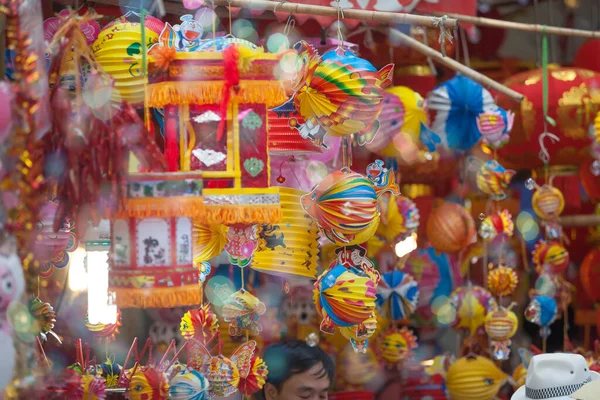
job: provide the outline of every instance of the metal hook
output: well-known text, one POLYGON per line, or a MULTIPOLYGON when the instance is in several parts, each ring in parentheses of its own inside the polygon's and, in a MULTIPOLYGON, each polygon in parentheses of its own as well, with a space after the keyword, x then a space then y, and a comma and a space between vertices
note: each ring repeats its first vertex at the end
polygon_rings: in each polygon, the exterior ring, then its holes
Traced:
POLYGON ((539 158, 545 163, 543 164, 548 164, 550 160, 550 155, 544 143, 544 141, 547 137, 551 139, 551 143, 556 143, 560 141, 560 138, 554 134, 551 133, 546 131, 539 135, 538 141, 540 146, 539 158))
POLYGON ((283 34, 287 37, 292 29, 295 27, 296 21, 293 17, 293 15, 294 14, 290 13, 286 21, 285 28, 284 26, 283 34))
POLYGON ((277 8, 283 4, 288 2, 288 0, 282 0, 279 2, 274 6, 273 13, 276 13, 277 12, 277 8))

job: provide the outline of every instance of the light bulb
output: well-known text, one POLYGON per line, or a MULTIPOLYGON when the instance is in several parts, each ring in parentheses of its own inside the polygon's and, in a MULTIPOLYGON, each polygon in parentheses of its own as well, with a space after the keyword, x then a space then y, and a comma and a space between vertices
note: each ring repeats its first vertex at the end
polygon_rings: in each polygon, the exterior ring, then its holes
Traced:
POLYGON ((77 293, 82 292, 86 290, 88 285, 86 271, 85 266, 86 250, 82 247, 78 247, 70 256, 70 261, 68 281, 68 286, 71 291, 77 293))
POLYGON ((398 257, 401 258, 405 256, 416 249, 417 249, 417 235, 418 234, 414 233, 402 241, 397 243, 395 247, 395 252, 398 257))

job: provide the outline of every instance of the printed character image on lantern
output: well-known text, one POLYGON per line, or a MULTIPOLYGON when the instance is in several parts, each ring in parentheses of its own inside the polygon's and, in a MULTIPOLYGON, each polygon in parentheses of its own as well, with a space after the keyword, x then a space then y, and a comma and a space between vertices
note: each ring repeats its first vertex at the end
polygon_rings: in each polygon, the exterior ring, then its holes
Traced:
POLYGON ((164 28, 159 37, 160 46, 170 48, 174 48, 179 52, 190 52, 198 50, 204 31, 203 27, 199 21, 195 20, 192 15, 187 14, 180 17, 181 24, 170 25, 169 23, 166 23, 164 28))
POLYGON ((143 240, 144 248, 144 254, 143 259, 145 264, 152 265, 165 265, 165 250, 162 246, 161 248, 158 240, 152 237, 148 237, 143 240))
MULTIPOLYGON (((264 246, 269 249, 274 251, 277 247, 286 248, 285 237, 281 230, 279 225, 266 224, 261 227, 258 241, 264 241, 264 246)), ((261 244, 259 247, 263 246, 261 244)))

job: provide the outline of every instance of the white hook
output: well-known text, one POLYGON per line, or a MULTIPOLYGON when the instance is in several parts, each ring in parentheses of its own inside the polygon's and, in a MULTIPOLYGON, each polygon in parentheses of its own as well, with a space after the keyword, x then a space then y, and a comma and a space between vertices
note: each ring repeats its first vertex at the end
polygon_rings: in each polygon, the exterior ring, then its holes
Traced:
POLYGON ((545 163, 543 164, 548 164, 550 160, 550 155, 544 143, 544 141, 547 137, 550 138, 552 144, 560 141, 560 138, 554 134, 553 134, 549 132, 543 132, 543 133, 539 135, 538 142, 539 140, 540 149, 539 158, 545 163))

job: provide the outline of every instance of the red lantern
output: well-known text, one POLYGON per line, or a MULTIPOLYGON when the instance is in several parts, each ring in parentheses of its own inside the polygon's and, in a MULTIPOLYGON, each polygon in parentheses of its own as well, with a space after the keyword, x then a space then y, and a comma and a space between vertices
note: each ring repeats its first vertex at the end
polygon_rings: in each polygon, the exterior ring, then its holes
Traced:
MULTIPOLYGON (((555 67, 548 71, 549 114, 557 123, 556 127, 548 126, 548 131, 560 137, 560 142, 552 143, 548 140, 545 144, 549 152, 551 165, 577 165, 590 158, 588 130, 600 108, 600 74, 589 70, 573 68, 555 67)), ((525 96, 524 101, 519 105, 504 95, 498 95, 497 102, 499 106, 515 112, 515 121, 508 144, 499 150, 500 161, 506 168, 521 169, 530 169, 540 167, 544 164, 539 158, 540 146, 538 139, 544 129, 542 75, 542 70, 538 69, 515 75, 506 81, 505 85, 525 96)))
POLYGON ((580 277, 584 291, 589 298, 593 301, 596 302, 600 301, 600 291, 597 290, 600 286, 600 248, 597 248, 590 251, 585 257, 580 268, 580 277))
POLYGON ((600 72, 600 39, 591 39, 582 44, 579 48, 574 58, 573 66, 579 68, 583 68, 594 71, 600 72))
POLYGON ((592 200, 600 200, 600 176, 597 176, 594 174, 592 165, 593 161, 589 160, 579 167, 579 178, 584 190, 588 197, 592 200))
POLYGON ((437 251, 449 253, 456 253, 464 249, 473 242, 475 235, 475 224, 469 212, 462 206, 456 203, 445 202, 434 208, 431 213, 427 222, 427 236, 432 245, 437 251))

